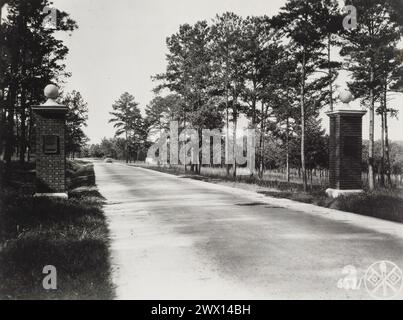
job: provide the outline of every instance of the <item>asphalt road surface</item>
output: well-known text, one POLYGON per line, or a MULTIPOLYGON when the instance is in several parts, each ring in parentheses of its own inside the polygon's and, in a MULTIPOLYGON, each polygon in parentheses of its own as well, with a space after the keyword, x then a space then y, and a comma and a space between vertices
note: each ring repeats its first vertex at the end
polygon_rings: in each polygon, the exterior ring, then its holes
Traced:
MULTIPOLYGON (((364 278, 365 273, 372 264, 382 260, 391 261, 403 269, 403 238, 345 222, 285 208, 270 203, 270 198, 262 202, 248 192, 129 166, 96 162, 95 167, 97 183, 100 191, 107 200, 105 208, 111 233, 111 258, 113 269, 113 280, 116 285, 117 299, 372 299, 370 293, 379 297, 390 297, 394 291, 399 292, 401 276, 398 270, 389 275, 393 268, 375 265, 364 278), (339 288, 337 284, 354 285, 354 279, 361 279, 356 290, 339 288)), ((402 298, 401 291, 397 298, 402 298)))

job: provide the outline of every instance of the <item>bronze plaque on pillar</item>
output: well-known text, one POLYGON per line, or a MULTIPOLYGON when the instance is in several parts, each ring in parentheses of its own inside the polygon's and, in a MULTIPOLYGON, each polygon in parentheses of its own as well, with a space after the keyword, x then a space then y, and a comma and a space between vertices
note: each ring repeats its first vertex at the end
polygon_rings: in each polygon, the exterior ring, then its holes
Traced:
POLYGON ((44 135, 43 138, 43 150, 44 154, 58 154, 60 153, 59 148, 59 136, 55 135, 44 135))

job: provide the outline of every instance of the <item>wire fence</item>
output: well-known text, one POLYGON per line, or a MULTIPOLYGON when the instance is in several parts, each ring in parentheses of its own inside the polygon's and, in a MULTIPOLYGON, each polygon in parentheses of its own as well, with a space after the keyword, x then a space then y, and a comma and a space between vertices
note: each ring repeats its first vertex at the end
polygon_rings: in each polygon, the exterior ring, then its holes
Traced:
MULTIPOLYGON (((265 170, 263 176, 263 180, 288 182, 302 184, 302 173, 300 169, 292 168, 290 170, 289 177, 287 180, 287 173, 285 168, 283 169, 279 169, 265 170)), ((307 170, 308 184, 316 186, 327 187, 329 184, 329 170, 319 169, 307 170)), ((225 167, 202 167, 200 174, 220 176, 224 177, 227 175, 227 171, 225 167)), ((403 188, 403 175, 399 174, 399 175, 394 174, 390 176, 393 186, 400 188, 403 188)), ((245 168, 237 168, 237 176, 246 176, 250 175, 249 169, 245 168)), ((368 185, 368 173, 362 172, 362 179, 364 186, 368 185)), ((377 185, 381 185, 381 174, 375 174, 375 181, 377 185)), ((387 181, 386 174, 383 180, 387 181)), ((233 172, 231 168, 230 175, 233 172)))
MULTIPOLYGON (((308 170, 307 173, 308 181, 311 185, 324 186, 329 185, 329 170, 313 169, 315 170, 308 170)), ((265 170, 263 177, 265 179, 272 180, 287 181, 287 174, 285 169, 278 169, 274 170, 265 170)), ((298 183, 302 183, 302 179, 301 170, 295 169, 291 169, 289 179, 290 182, 298 183)), ((403 175, 399 174, 392 174, 391 179, 392 185, 399 188, 403 188, 403 175)), ((375 182, 378 186, 382 185, 382 174, 375 174, 375 182)), ((366 186, 368 185, 368 173, 364 172, 363 171, 362 176, 363 185, 366 186)), ((384 181, 387 181, 387 177, 388 176, 384 175, 384 181)))

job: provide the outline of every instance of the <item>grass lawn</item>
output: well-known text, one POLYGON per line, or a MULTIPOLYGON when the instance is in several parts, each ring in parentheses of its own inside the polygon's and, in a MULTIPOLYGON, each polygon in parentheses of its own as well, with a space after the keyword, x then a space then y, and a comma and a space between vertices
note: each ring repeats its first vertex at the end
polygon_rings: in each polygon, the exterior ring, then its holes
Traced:
POLYGON ((104 200, 96 188, 93 168, 91 164, 77 161, 68 163, 68 173, 70 189, 69 200, 44 198, 37 198, 21 193, 21 188, 14 188, 20 183, 12 183, 2 187, 0 193, 0 299, 112 299, 114 295, 111 279, 111 269, 109 259, 109 235, 105 217, 102 210, 104 200), (44 290, 42 283, 44 278, 43 269, 47 264, 55 267, 57 271, 57 290, 44 290))
POLYGON ((258 186, 255 191, 271 197, 284 198, 296 201, 363 215, 403 223, 403 192, 401 189, 385 190, 378 190, 374 192, 366 192, 362 194, 356 195, 345 196, 334 199, 328 198, 325 192, 325 187, 316 186, 308 192, 303 192, 301 184, 272 180, 261 180, 256 177, 244 176, 239 176, 234 179, 232 175, 228 177, 215 174, 211 174, 206 170, 202 170, 202 174, 198 175, 189 171, 184 173, 183 167, 170 167, 135 164, 138 166, 154 170, 182 176, 188 178, 221 184, 226 184, 231 183, 231 186, 252 190, 250 186, 258 186))
POLYGON ((401 193, 397 190, 378 190, 374 192, 367 192, 357 195, 343 196, 336 199, 332 199, 326 196, 325 192, 317 192, 307 193, 292 191, 272 192, 274 191, 265 191, 260 193, 277 198, 285 198, 301 202, 308 203, 324 207, 378 218, 391 221, 403 223, 403 198, 401 193))

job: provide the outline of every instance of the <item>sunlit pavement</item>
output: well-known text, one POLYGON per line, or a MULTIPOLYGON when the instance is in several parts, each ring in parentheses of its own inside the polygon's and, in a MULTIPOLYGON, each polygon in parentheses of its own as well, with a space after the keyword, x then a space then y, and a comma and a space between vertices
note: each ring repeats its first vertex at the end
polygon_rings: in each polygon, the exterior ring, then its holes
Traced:
MULTIPOLYGON (((105 208, 111 233, 111 249, 113 269, 113 280, 116 286, 117 299, 372 299, 363 281, 357 290, 340 289, 337 285, 340 279, 354 280, 354 273, 342 274, 343 268, 353 264, 358 270, 358 278, 362 278, 370 265, 381 260, 390 260, 403 269, 403 240, 390 234, 332 219, 278 206, 275 201, 258 202, 250 193, 210 184, 125 165, 96 162, 95 167, 97 183, 100 191, 107 200, 105 208)), ((397 298, 403 298, 402 291, 397 298)))

